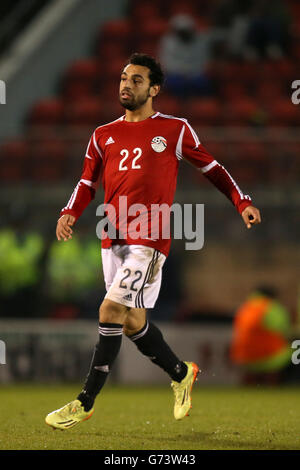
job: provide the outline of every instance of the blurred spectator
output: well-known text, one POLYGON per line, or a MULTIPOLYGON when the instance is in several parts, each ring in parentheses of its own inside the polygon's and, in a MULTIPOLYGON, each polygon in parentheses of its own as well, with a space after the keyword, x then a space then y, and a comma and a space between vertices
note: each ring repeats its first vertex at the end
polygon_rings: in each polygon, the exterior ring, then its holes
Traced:
POLYGON ((290 38, 290 15, 287 7, 282 0, 260 0, 255 3, 250 16, 250 22, 246 40, 246 57, 251 59, 260 58, 279 59, 288 53, 290 38))
POLYGON ((291 350, 287 338, 290 327, 290 317, 285 307, 281 305, 277 299, 277 294, 275 290, 267 286, 260 286, 246 300, 237 311, 234 321, 233 339, 230 353, 232 361, 243 368, 246 373, 245 379, 246 383, 253 383, 260 382, 275 383, 280 380, 280 372, 290 365, 291 361, 291 350))
POLYGON ((191 96, 197 94, 206 95, 211 93, 211 83, 209 79, 206 75, 206 69, 212 58, 213 32, 198 32, 195 21, 191 16, 181 14, 172 18, 170 22, 170 31, 165 34, 161 39, 159 47, 159 59, 164 69, 166 76, 166 90, 177 96, 191 96))
POLYGON ((28 233, 25 235, 19 235, 11 229, 7 228, 0 231, 0 257, 1 261, 0 266, 0 304, 1 316, 30 316, 35 313, 36 294, 41 274, 40 263, 43 255, 44 247, 44 242, 42 237, 36 233, 28 233))
POLYGON ((212 11, 211 18, 215 28, 218 28, 226 37, 226 51, 230 56, 239 58, 243 56, 250 23, 249 11, 253 8, 254 0, 245 0, 242 2, 239 0, 221 0, 215 4, 212 11))
POLYGON ((79 310, 86 304, 90 295, 97 296, 94 300, 97 306, 104 289, 103 274, 101 268, 101 245, 98 239, 82 240, 76 237, 69 244, 53 242, 49 252, 49 256, 47 268, 47 282, 49 298, 54 306, 51 316, 58 318, 83 315, 85 314, 79 310))

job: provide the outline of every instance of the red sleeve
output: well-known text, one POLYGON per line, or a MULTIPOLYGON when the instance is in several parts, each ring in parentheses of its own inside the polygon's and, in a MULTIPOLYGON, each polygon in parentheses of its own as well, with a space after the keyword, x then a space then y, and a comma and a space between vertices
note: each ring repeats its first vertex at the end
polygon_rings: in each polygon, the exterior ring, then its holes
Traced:
POLYGON ((184 122, 178 142, 176 152, 177 158, 186 160, 201 171, 206 178, 211 182, 231 201, 238 211, 241 214, 246 207, 253 204, 249 195, 244 195, 240 188, 226 169, 220 164, 214 158, 203 146, 200 142, 196 133, 187 121, 184 122))
POLYGON ((102 164, 102 153, 99 146, 95 131, 92 135, 87 148, 82 171, 81 177, 70 198, 66 206, 61 211, 60 216, 67 214, 75 216, 77 220, 87 206, 95 196, 95 193, 99 183, 102 164))

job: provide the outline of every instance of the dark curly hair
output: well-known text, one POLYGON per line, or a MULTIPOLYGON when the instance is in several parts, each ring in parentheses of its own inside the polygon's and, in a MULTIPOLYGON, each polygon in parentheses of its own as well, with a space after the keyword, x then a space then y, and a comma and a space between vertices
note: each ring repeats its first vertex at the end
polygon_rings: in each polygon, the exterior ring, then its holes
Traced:
POLYGON ((146 67, 150 70, 149 75, 150 82, 150 86, 156 85, 163 86, 164 82, 164 74, 161 67, 160 63, 155 60, 152 56, 142 53, 133 53, 130 57, 127 64, 138 65, 146 67))

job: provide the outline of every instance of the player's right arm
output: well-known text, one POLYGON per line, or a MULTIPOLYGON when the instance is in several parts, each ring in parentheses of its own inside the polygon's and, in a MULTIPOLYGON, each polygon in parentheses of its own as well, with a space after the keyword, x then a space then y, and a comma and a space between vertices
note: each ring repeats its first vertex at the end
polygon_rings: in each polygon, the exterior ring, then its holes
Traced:
POLYGON ((57 223, 56 232, 57 239, 66 241, 71 238, 73 232, 71 228, 91 201, 95 197, 95 193, 99 183, 102 164, 102 153, 97 141, 96 130, 92 136, 88 144, 84 160, 83 170, 80 179, 73 192, 66 206, 62 210, 57 223))

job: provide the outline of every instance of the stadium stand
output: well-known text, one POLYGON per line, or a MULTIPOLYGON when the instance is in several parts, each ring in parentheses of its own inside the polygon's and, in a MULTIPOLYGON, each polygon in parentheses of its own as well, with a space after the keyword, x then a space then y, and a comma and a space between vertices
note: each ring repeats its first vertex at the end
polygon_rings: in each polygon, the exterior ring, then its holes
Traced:
MULTIPOLYGON (((90 56, 67 65, 65 72, 60 78, 57 90, 57 96, 44 98, 33 105, 26 118, 26 129, 23 136, 17 136, 15 141, 6 142, 1 145, 1 172, 3 183, 22 178, 24 161, 30 157, 26 149, 29 137, 44 130, 38 143, 42 154, 43 179, 48 177, 52 181, 65 179, 62 162, 67 157, 62 148, 62 141, 58 145, 59 136, 71 133, 76 129, 83 141, 93 127, 107 121, 112 120, 123 111, 116 102, 117 84, 120 71, 130 53, 137 50, 155 54, 161 37, 168 31, 169 18, 178 13, 192 14, 196 18, 199 28, 214 30, 214 17, 216 2, 205 2, 201 11, 196 2, 178 0, 174 2, 129 2, 129 14, 127 18, 107 22, 94 39, 94 43, 90 56), (52 158, 52 166, 59 162, 57 170, 46 169, 45 162, 47 156, 52 158), (46 127, 55 138, 51 147, 46 127), (12 163, 12 155, 16 155, 16 161, 20 162, 20 166, 12 163)), ((291 46, 287 55, 274 60, 269 59, 250 61, 243 58, 231 57, 223 48, 210 63, 207 73, 213 85, 214 95, 200 97, 195 96, 187 102, 165 91, 157 100, 157 106, 165 113, 188 117, 195 127, 201 128, 209 126, 217 126, 225 128, 229 126, 247 126, 266 129, 270 126, 288 127, 300 125, 299 109, 290 102, 290 85, 299 71, 297 58, 299 58, 300 10, 297 2, 290 0, 288 4, 291 18, 290 41, 291 46)), ((261 145, 256 149, 258 161, 268 160, 267 145, 261 145)), ((238 159, 243 159, 245 149, 241 145, 234 156, 238 159)), ((251 178, 247 172, 240 172, 242 178, 251 183, 251 178)), ((35 179, 39 167, 35 165, 35 171, 26 173, 35 179)), ((292 151, 299 149, 291 147, 292 151)))

